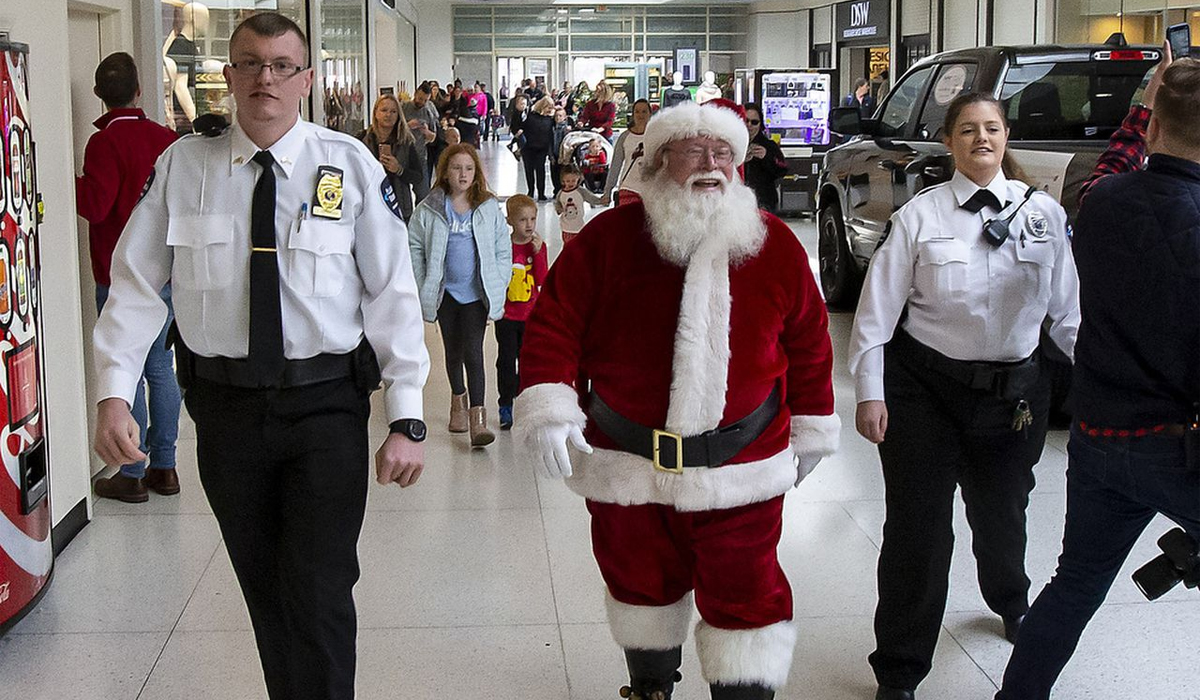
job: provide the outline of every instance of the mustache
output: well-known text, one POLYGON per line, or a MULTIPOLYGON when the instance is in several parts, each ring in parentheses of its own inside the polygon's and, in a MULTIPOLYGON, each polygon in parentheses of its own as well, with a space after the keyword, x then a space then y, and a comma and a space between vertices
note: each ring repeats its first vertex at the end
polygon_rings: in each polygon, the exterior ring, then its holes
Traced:
POLYGON ((730 184, 730 180, 720 169, 707 172, 694 174, 688 177, 685 183, 685 187, 690 187, 696 182, 700 180, 712 179, 718 181, 724 186, 730 184))

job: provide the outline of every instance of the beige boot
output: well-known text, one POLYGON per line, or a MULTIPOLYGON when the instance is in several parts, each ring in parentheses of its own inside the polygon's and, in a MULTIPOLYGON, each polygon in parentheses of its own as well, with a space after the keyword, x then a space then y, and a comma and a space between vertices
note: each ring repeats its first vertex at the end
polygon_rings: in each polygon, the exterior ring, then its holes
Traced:
POLYGON ((483 447, 493 442, 495 438, 494 434, 487 428, 486 407, 472 407, 469 409, 470 425, 470 434, 472 447, 483 447))
POLYGON ((468 422, 468 398, 466 393, 458 395, 452 395, 449 424, 448 428, 450 433, 463 433, 468 432, 469 427, 468 422))

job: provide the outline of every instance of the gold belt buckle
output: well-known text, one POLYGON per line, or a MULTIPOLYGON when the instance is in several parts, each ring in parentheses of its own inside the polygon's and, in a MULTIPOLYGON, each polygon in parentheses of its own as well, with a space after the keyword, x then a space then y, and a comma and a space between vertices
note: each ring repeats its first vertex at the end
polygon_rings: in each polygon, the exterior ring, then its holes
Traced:
POLYGON ((684 470, 683 465, 683 457, 682 436, 667 431, 654 429, 652 438, 653 440, 653 465, 656 470, 668 473, 677 474, 682 474, 684 470), (667 438, 674 440, 675 448, 674 450, 676 458, 675 463, 677 467, 671 468, 663 466, 661 462, 661 456, 664 451, 661 442, 662 438, 667 438))

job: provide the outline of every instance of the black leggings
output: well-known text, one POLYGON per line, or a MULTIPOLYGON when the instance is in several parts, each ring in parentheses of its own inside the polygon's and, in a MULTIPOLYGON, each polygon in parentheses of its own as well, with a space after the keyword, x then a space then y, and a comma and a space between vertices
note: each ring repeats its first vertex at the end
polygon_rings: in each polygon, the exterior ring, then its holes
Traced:
POLYGON ((545 197, 546 162, 549 154, 547 150, 536 150, 526 149, 522 154, 525 172, 528 195, 533 198, 536 184, 537 196, 545 197))
POLYGON ((483 343, 487 320, 487 309, 483 300, 461 305, 447 292, 438 310, 438 322, 441 329, 448 377, 453 393, 459 395, 469 391, 469 406, 475 407, 484 405, 486 384, 484 365, 483 343), (464 365, 466 370, 466 382, 463 376, 464 365))

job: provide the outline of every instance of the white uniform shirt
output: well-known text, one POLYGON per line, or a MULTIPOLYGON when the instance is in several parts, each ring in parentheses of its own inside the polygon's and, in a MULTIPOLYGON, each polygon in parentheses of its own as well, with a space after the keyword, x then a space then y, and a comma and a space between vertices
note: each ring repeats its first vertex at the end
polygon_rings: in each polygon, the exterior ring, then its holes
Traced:
MULTIPOLYGON (((1071 357, 1079 324, 1078 280, 1066 232, 1066 216, 1062 207, 1047 194, 1038 192, 1023 206, 1009 225, 1010 237, 996 249, 983 240, 983 223, 999 213, 989 206, 975 214, 960 207, 980 188, 957 171, 951 181, 921 192, 892 216, 890 233, 871 261, 855 318, 849 348, 849 369, 856 379, 857 401, 883 400, 884 344, 890 340, 905 307, 909 307, 904 329, 917 341, 951 358, 966 361, 1016 362, 1030 356, 1038 346, 1043 320, 1050 318, 1049 334, 1058 347, 1071 357)), ((1005 218, 1021 203, 1029 186, 1021 182, 1007 180, 1001 172, 987 187, 1003 203, 1012 203, 1002 211, 1005 218)))
MULTIPOLYGON (((391 191, 379 162, 358 140, 301 120, 269 149, 274 158, 277 190, 275 216, 285 357, 299 360, 325 353, 341 354, 353 351, 365 336, 376 352, 385 382, 388 420, 422 417, 422 391, 429 368, 420 308, 410 260, 406 229, 391 191), (320 165, 342 170, 341 218, 318 218, 312 212, 320 165)), ((134 209, 113 256, 111 294, 95 330, 95 353, 101 398, 120 397, 131 405, 147 353, 166 319, 167 309, 157 294, 169 280, 179 332, 190 351, 205 357, 248 357, 250 225, 253 190, 262 171, 251 159, 259 149, 236 124, 219 137, 186 136, 162 154, 142 200, 134 209)))

